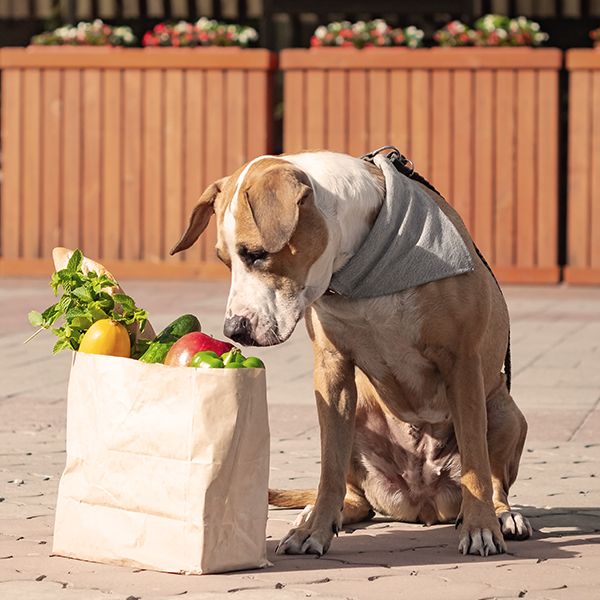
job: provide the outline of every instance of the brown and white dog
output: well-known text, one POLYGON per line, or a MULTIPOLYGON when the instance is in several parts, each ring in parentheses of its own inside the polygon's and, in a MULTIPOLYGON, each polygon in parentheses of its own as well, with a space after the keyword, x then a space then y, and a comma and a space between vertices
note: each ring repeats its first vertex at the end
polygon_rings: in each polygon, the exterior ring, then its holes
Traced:
POLYGON ((457 521, 459 532, 459 552, 486 555, 506 551, 505 538, 525 539, 532 534, 528 521, 508 505, 508 490, 515 480, 528 425, 509 394, 502 369, 507 346, 509 322, 505 301, 489 270, 484 266, 459 215, 439 196, 426 190, 458 229, 470 252, 476 269, 469 273, 440 280, 388 296, 356 300, 326 293, 333 274, 353 256, 367 235, 383 201, 385 181, 378 167, 341 153, 317 152, 255 158, 230 176, 211 184, 200 198, 184 234, 171 253, 191 247, 215 213, 218 230, 217 253, 232 274, 224 328, 225 335, 242 344, 264 346, 284 343, 304 315, 314 351, 314 383, 321 433, 322 465, 318 491, 270 491, 272 505, 306 508, 292 530, 279 542, 278 553, 324 553, 342 524, 364 521, 375 511, 399 520, 429 524, 457 521))

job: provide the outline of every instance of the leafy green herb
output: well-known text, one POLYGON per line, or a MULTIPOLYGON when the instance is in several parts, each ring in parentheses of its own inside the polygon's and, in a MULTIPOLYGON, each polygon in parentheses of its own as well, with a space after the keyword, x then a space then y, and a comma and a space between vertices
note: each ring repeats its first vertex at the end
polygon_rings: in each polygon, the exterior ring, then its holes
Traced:
MULTIPOLYGON (((54 353, 64 349, 78 350, 83 335, 95 321, 108 318, 128 326, 137 323, 140 331, 144 330, 148 317, 147 312, 136 306, 135 302, 130 296, 121 293, 111 295, 105 290, 118 284, 106 275, 100 275, 93 271, 84 274, 82 270, 83 254, 77 249, 70 258, 65 269, 53 273, 50 284, 57 297, 62 287, 62 295, 59 301, 42 312, 34 311, 29 312, 29 321, 35 327, 49 329, 59 337, 54 347, 54 353)), ((136 343, 136 339, 132 339, 132 345, 136 343)))

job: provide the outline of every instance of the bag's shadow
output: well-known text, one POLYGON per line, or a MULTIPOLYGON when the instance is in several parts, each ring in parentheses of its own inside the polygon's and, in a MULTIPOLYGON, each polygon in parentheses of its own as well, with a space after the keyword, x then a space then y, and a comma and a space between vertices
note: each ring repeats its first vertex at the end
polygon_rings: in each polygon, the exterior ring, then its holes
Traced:
POLYGON ((351 568, 445 565, 451 570, 462 563, 490 562, 495 564, 523 560, 534 560, 541 562, 550 559, 563 559, 578 556, 587 545, 600 543, 600 508, 565 507, 546 509, 523 507, 522 511, 530 520, 534 529, 533 538, 523 541, 508 541, 508 553, 487 557, 459 555, 457 548, 458 537, 453 525, 438 525, 429 527, 405 524, 397 524, 381 517, 368 522, 349 526, 334 540, 328 553, 322 557, 307 555, 276 555, 275 550, 279 540, 267 540, 268 559, 274 564, 268 571, 285 572, 289 571, 351 568))

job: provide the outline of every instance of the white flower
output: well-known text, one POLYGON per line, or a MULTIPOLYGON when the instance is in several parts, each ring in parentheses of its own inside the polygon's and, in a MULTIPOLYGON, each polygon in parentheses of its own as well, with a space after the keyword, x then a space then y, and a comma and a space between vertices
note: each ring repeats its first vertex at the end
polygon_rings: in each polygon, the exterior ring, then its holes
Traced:
POLYGON ((387 23, 382 19, 377 19, 372 22, 375 26, 376 31, 380 33, 384 33, 387 31, 388 27, 387 23))
POLYGON ((327 33, 327 28, 324 26, 320 26, 315 30, 314 35, 319 39, 324 39, 327 33))

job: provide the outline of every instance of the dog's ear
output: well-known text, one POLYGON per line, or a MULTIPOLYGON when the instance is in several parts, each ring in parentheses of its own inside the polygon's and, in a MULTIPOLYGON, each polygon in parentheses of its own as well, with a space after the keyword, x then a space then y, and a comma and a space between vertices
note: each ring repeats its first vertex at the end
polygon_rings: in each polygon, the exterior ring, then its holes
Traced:
POLYGON ((192 246, 201 234, 206 228, 214 211, 214 202, 216 197, 222 190, 227 178, 227 176, 209 185, 200 197, 198 203, 192 212, 187 229, 174 247, 170 250, 170 255, 173 255, 192 246))
POLYGON ((296 169, 276 167, 269 170, 261 178, 259 182, 239 196, 245 200, 240 204, 241 218, 250 217, 255 225, 261 240, 262 247, 269 253, 279 252, 291 239, 296 229, 302 207, 313 191, 307 176, 296 169), (251 214, 243 215, 244 211, 251 214))

